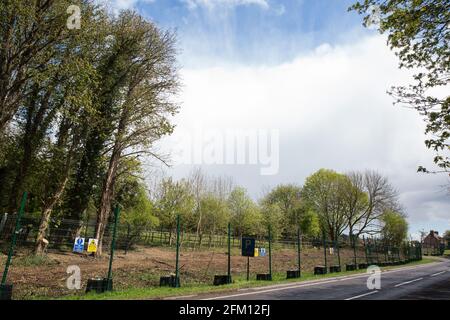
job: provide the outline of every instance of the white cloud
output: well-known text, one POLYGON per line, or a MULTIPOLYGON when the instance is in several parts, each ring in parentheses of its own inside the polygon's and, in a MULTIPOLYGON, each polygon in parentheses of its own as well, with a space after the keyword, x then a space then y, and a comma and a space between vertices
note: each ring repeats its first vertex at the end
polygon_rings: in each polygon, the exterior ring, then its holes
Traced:
POLYGON ((264 9, 269 9, 269 4, 267 0, 182 0, 187 4, 190 9, 194 9, 198 7, 205 7, 211 9, 218 7, 233 7, 245 5, 255 5, 260 7, 264 9))
MULTIPOLYGON (((302 184, 307 176, 322 167, 334 169, 341 172, 352 170, 374 169, 389 177, 402 195, 402 199, 412 222, 429 221, 446 218, 450 220, 450 200, 440 192, 442 184, 449 183, 445 176, 417 174, 416 170, 419 165, 429 165, 433 154, 424 147, 424 123, 414 110, 392 106, 392 98, 385 93, 391 85, 405 83, 411 75, 397 69, 398 60, 386 46, 386 39, 381 36, 371 36, 348 45, 332 46, 325 44, 308 54, 300 56, 294 61, 274 66, 247 66, 243 65, 181 70, 185 89, 179 99, 183 102, 181 112, 176 119, 177 127, 174 136, 161 145, 174 153, 179 151, 173 143, 185 133, 198 127, 224 131, 231 128, 254 129, 275 129, 280 131, 280 170, 277 176, 261 176, 259 168, 248 165, 210 165, 205 168, 209 174, 232 175, 237 183, 247 187, 253 196, 258 197, 263 186, 293 182, 302 184)), ((183 177, 192 167, 175 163, 171 173, 176 177, 183 177)))

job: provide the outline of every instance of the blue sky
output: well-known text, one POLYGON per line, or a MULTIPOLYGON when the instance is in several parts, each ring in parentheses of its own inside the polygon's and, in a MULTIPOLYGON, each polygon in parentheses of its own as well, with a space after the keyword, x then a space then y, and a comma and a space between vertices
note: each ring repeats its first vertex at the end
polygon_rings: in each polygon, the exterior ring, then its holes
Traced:
MULTIPOLYGON (((411 78, 411 72, 398 70, 398 59, 386 46, 386 38, 375 31, 363 28, 360 15, 346 10, 355 0, 109 0, 115 9, 133 8, 165 29, 177 30, 178 40, 180 72, 183 85, 179 99, 182 112, 173 120, 177 126, 172 137, 162 142, 161 149, 174 155, 171 168, 166 173, 177 178, 186 177, 195 165, 182 163, 175 155, 191 147, 183 139, 194 135, 196 131, 206 132, 211 130, 222 136, 229 129, 250 129, 276 130, 279 134, 279 173, 268 176, 261 175, 259 166, 245 165, 201 164, 202 169, 210 176, 231 176, 236 184, 244 186, 255 199, 260 198, 263 188, 270 188, 282 183, 296 183, 301 185, 306 178, 320 168, 329 168, 341 172, 370 169, 385 175, 398 190, 410 223, 410 234, 417 236, 419 229, 443 231, 450 228, 450 198, 443 188, 450 180, 444 175, 424 175, 416 172, 418 166, 434 167, 431 162, 433 154, 424 147, 424 123, 414 110, 392 106, 392 98, 385 93, 392 85, 407 84, 411 78)), ((212 143, 203 136, 201 141, 196 141, 203 149, 212 143)), ((153 167, 149 167, 148 180, 154 177, 153 167)))
POLYGON ((266 0, 169 0, 138 1, 115 0, 122 7, 133 7, 165 29, 177 30, 179 44, 182 51, 180 60, 183 66, 204 65, 206 61, 211 64, 219 62, 255 64, 274 64, 293 59, 301 52, 306 52, 325 42, 333 44, 349 41, 349 33, 358 36, 372 32, 361 27, 361 18, 354 12, 346 13, 353 0, 286 0, 282 1, 266 0), (214 57, 213 62, 209 57, 214 57))

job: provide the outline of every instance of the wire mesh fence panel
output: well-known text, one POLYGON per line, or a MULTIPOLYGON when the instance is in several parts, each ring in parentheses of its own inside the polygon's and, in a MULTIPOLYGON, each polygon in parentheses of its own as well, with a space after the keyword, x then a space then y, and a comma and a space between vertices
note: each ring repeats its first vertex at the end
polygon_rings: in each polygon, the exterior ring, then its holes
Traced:
MULTIPOLYGON (((279 237, 269 240, 268 236, 255 237, 255 257, 246 258, 241 253, 242 238, 239 234, 231 233, 229 239, 226 233, 210 234, 206 233, 200 234, 181 228, 179 239, 179 273, 182 286, 201 285, 211 285, 217 275, 225 276, 228 272, 228 238, 230 242, 230 266, 233 281, 246 281, 248 266, 250 279, 255 280, 257 274, 272 274, 272 279, 277 280, 285 279, 287 271, 297 271, 300 263, 302 276, 313 275, 316 266, 339 266, 344 272, 347 264, 375 264, 405 260, 422 254, 420 243, 405 243, 401 246, 394 246, 381 239, 358 239, 354 242, 344 236, 335 241, 304 237, 288 236, 279 237)), ((17 247, 8 279, 15 284, 15 298, 23 299, 38 296, 55 297, 72 294, 83 294, 89 278, 106 278, 108 270, 109 253, 113 227, 111 223, 107 225, 102 243, 102 256, 95 256, 87 251, 87 242, 95 236, 96 220, 74 221, 63 219, 55 219, 51 221, 45 237, 48 241, 44 256, 37 256, 33 254, 40 222, 25 215, 18 237, 17 247), (73 252, 76 237, 85 238, 85 244, 81 252, 73 252), (73 280, 78 271, 81 282, 78 284, 73 280)), ((113 266, 113 287, 117 290, 133 288, 146 288, 159 286, 161 277, 172 275, 176 272, 176 254, 177 234, 176 230, 154 229, 137 229, 125 224, 119 224, 117 233, 116 250, 113 266)), ((6 259, 6 248, 9 240, 7 234, 2 233, 0 243, 3 252, 0 256, 0 261, 3 265, 6 259)), ((15 215, 7 218, 14 222, 15 215)))

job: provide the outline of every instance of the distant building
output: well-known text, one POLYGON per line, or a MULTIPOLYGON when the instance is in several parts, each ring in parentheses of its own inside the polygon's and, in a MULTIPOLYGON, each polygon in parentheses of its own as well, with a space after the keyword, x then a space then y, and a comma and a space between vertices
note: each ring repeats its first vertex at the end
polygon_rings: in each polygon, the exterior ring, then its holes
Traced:
POLYGON ((439 254, 444 246, 445 246, 443 238, 438 235, 440 234, 436 231, 432 230, 430 232, 423 240, 422 246, 423 250, 426 254, 428 253, 435 254, 439 254))

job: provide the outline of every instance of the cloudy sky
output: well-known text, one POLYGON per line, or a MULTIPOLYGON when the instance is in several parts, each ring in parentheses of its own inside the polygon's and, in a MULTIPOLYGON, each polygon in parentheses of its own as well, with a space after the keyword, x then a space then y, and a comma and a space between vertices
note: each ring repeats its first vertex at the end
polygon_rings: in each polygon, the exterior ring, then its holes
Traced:
POLYGON ((410 73, 397 69, 397 59, 387 47, 385 37, 361 27, 361 17, 347 10, 353 0, 111 0, 110 5, 114 10, 133 8, 165 29, 177 30, 179 51, 179 62, 183 88, 178 98, 181 103, 181 113, 174 119, 177 126, 174 136, 161 143, 161 149, 173 154, 173 166, 167 173, 178 178, 186 176, 194 166, 201 165, 205 172, 211 175, 225 175, 233 177, 235 183, 246 187, 256 200, 264 188, 283 183, 303 183, 306 177, 321 168, 329 168, 341 172, 372 169, 386 175, 398 190, 409 217, 410 231, 413 236, 421 229, 443 231, 450 228, 450 199, 443 186, 450 181, 445 175, 427 175, 415 173, 419 165, 432 166, 430 162, 433 154, 424 147, 424 124, 414 110, 394 106, 386 91, 393 85, 409 83, 410 73), (240 162, 229 153, 238 150, 223 142, 241 135, 257 138, 258 145, 249 137, 248 151, 254 154, 254 159, 240 162))

